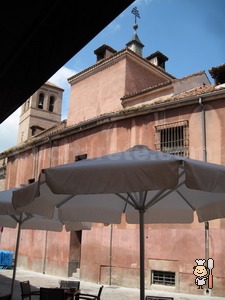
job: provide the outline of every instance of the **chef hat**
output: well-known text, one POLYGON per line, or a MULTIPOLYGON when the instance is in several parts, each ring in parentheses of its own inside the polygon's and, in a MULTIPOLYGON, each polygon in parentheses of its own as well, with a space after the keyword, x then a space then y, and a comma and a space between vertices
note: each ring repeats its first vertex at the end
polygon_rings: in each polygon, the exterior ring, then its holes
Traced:
POLYGON ((197 259, 195 260, 197 264, 197 265, 202 266, 204 265, 205 261, 205 259, 197 259))

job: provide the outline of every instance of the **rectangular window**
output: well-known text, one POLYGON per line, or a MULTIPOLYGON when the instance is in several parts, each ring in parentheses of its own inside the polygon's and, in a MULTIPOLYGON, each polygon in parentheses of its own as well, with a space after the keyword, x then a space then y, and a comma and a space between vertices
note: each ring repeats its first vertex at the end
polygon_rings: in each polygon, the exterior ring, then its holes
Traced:
POLYGON ((157 284, 169 286, 175 286, 175 272, 164 271, 152 270, 151 275, 152 280, 152 284, 157 284))
POLYGON ((31 129, 31 136, 34 136, 36 134, 37 128, 34 126, 32 126, 31 129))
POLYGON ((28 179, 28 184, 30 184, 34 182, 35 182, 35 178, 30 178, 32 179, 28 179))
POLYGON ((87 154, 80 154, 82 155, 75 156, 75 162, 82 160, 87 159, 87 154))
POLYGON ((188 121, 180 121, 178 122, 174 122, 155 126, 156 132, 156 150, 172 154, 177 155, 188 157, 189 153, 188 149, 189 147, 188 126, 188 121))

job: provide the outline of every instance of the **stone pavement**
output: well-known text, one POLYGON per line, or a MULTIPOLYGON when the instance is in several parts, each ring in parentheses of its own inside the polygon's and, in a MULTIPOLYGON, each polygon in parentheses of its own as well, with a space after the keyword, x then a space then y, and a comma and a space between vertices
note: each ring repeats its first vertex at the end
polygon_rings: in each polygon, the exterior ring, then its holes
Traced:
MULTIPOLYGON (((13 300, 21 300, 21 295, 19 282, 22 281, 29 280, 31 284, 33 289, 41 287, 59 287, 59 280, 66 280, 71 279, 77 280, 77 278, 66 278, 53 276, 40 273, 33 272, 17 269, 16 274, 16 279, 14 289, 14 293, 13 300)), ((140 294, 139 289, 135 288, 127 288, 123 287, 113 286, 104 285, 103 292, 102 290, 101 300, 137 300, 140 298, 140 294)), ((178 293, 172 293, 160 291, 156 291, 146 290, 145 294, 151 296, 155 296, 172 297, 176 300, 224 300, 224 297, 213 297, 206 295, 201 296, 199 295, 190 295, 178 293)), ((0 297, 9 294, 11 290, 11 286, 12 270, 8 270, 0 269, 0 297)), ((80 283, 81 291, 86 293, 97 294, 99 288, 101 284, 90 283, 81 281, 80 283)), ((39 297, 36 299, 39 300, 39 297)))

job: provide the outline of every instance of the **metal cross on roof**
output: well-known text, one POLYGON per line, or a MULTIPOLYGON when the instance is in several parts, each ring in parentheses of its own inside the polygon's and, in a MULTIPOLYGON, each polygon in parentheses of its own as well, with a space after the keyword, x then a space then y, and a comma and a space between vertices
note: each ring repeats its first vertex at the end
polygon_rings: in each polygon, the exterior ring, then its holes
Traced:
POLYGON ((135 19, 135 25, 136 23, 137 17, 140 18, 140 15, 138 9, 137 11, 137 7, 134 7, 132 10, 133 15, 134 13, 135 19))

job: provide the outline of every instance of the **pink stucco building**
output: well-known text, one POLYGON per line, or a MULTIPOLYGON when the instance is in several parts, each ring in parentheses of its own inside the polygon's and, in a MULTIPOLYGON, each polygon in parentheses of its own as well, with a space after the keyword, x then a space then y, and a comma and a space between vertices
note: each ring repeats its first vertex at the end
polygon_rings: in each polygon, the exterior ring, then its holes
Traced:
MULTIPOLYGON (((67 79, 71 86, 69 110, 67 120, 60 122, 54 117, 55 123, 52 127, 32 123, 33 134, 25 141, 19 142, 16 146, 1 153, 0 157, 6 171, 4 181, 5 189, 36 180, 41 170, 48 167, 72 162, 85 158, 90 158, 125 150, 137 144, 146 144, 149 148, 225 165, 225 75, 225 65, 213 67, 209 72, 215 83, 211 83, 205 72, 201 71, 183 78, 176 78, 167 72, 165 67, 168 58, 159 51, 144 58, 141 50, 143 46, 136 33, 124 49, 119 52, 104 44, 96 50, 96 64, 67 79), (34 127, 39 130, 34 132, 34 127)), ((70 276, 79 268, 81 280, 124 286, 139 287, 139 232, 138 225, 131 225, 122 220, 121 224, 93 224, 91 231, 65 232, 60 233, 23 230, 21 237, 18 266, 20 268, 57 275, 70 276)), ((204 294, 206 290, 197 290, 194 280, 193 269, 196 258, 204 258, 206 254, 213 258, 215 263, 214 274, 214 287, 210 294, 217 296, 225 296, 224 286, 225 282, 225 223, 224 219, 211 221, 207 224, 198 223, 196 218, 193 223, 188 225, 163 224, 155 225, 151 224, 145 225, 145 242, 146 288, 152 290, 161 290, 197 294, 204 294), (207 249, 205 238, 207 225, 209 225, 209 240, 207 249)), ((40 93, 44 94, 41 99, 48 101, 45 95, 60 97, 62 90, 47 83, 37 93, 33 100, 26 104, 28 109, 32 106, 37 111, 48 109, 48 105, 39 108, 40 93)), ((15 230, 4 228, 1 241, 1 248, 13 250, 15 246, 15 230)), ((59 102, 47 115, 58 116, 61 106, 59 102)))

